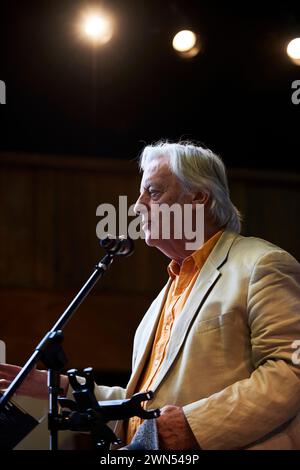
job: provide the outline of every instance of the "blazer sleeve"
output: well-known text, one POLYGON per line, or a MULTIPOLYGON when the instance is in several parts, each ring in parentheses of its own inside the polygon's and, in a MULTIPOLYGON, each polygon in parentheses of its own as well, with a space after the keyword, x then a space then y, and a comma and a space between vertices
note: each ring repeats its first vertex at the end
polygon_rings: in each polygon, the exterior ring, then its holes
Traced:
POLYGON ((294 341, 300 340, 300 265, 289 253, 277 249, 261 256, 255 264, 249 281, 247 305, 247 315, 251 338, 252 357, 254 370, 250 377, 237 382, 208 397, 187 405, 183 409, 189 424, 202 449, 234 449, 243 448, 272 432, 295 416, 300 409, 300 366, 295 359, 294 341))

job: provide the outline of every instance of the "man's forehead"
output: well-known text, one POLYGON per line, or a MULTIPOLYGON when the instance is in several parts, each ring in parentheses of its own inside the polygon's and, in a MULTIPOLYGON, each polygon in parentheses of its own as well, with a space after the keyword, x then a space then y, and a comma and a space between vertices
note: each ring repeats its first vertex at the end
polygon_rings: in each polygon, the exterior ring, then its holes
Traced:
POLYGON ((150 183, 157 182, 164 182, 165 178, 173 175, 168 164, 168 160, 164 158, 160 159, 155 159, 149 162, 144 171, 141 183, 142 186, 146 186, 150 183))

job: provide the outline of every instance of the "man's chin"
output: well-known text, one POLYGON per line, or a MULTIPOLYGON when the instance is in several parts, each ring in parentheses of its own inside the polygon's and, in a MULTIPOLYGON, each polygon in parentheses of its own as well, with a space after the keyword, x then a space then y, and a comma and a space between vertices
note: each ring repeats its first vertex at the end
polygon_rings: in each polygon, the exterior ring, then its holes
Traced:
POLYGON ((158 240, 154 240, 149 236, 145 236, 145 243, 149 246, 155 246, 155 241, 156 241, 158 240))
POLYGON ((147 231, 146 233, 145 231, 145 243, 149 246, 154 247, 158 245, 159 245, 159 239, 155 239, 151 238, 151 233, 147 231))

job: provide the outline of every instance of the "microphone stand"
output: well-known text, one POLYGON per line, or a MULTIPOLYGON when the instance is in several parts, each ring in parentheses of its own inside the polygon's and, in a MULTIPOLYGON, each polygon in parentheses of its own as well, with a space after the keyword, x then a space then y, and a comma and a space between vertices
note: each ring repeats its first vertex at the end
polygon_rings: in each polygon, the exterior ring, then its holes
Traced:
POLYGON ((92 274, 51 329, 43 338, 35 349, 33 353, 5 392, 0 400, 0 411, 4 409, 10 399, 29 374, 33 369, 39 360, 43 362, 48 370, 49 411, 48 416, 48 425, 50 432, 50 439, 49 446, 50 450, 57 450, 58 446, 58 430, 59 416, 58 397, 62 390, 60 387, 60 374, 66 364, 67 360, 61 345, 63 339, 63 335, 62 331, 73 315, 79 306, 88 295, 97 282, 109 268, 115 256, 122 255, 129 256, 133 251, 133 242, 129 248, 127 239, 122 238, 120 239, 115 239, 108 244, 101 240, 101 245, 107 249, 107 253, 96 266, 92 274))

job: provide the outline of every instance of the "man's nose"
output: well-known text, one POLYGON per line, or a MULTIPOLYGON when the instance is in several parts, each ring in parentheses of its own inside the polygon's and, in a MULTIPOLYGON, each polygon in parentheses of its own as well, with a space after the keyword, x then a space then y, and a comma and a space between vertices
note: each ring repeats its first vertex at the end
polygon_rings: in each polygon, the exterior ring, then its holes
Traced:
POLYGON ((140 195, 136 202, 134 206, 134 213, 137 215, 143 214, 144 213, 148 211, 148 210, 145 199, 144 199, 143 195, 140 195))

